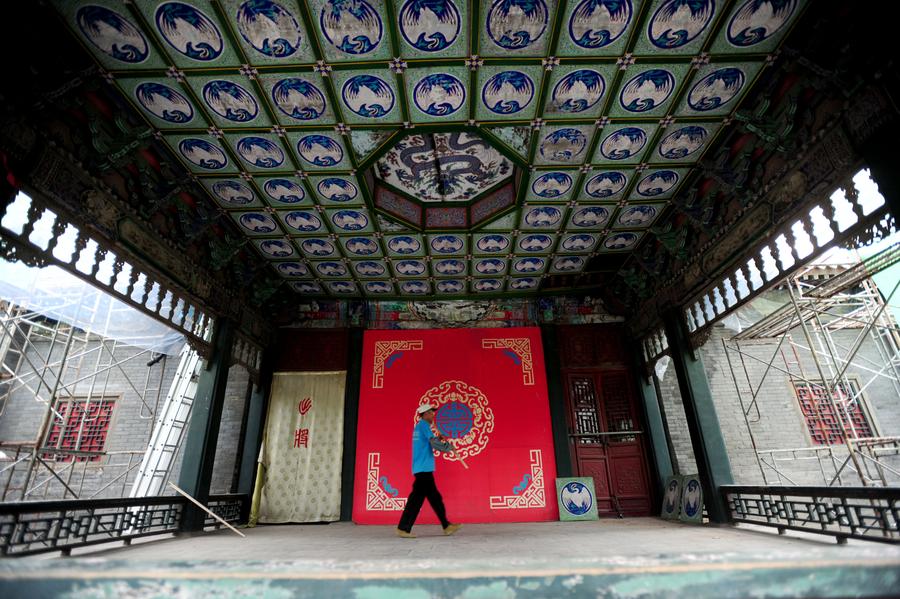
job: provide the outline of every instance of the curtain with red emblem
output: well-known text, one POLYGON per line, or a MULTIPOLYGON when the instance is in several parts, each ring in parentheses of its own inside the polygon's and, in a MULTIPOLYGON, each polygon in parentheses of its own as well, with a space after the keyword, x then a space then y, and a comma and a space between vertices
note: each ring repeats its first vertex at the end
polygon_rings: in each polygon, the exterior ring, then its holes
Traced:
MULTIPOLYGON (((559 514, 555 497, 555 461, 540 331, 534 327, 517 328, 379 331, 365 331, 355 474, 353 521, 363 524, 396 524, 412 486, 411 441, 417 406, 427 402, 437 407, 433 429, 449 437, 457 455, 437 454, 435 479, 446 505, 450 520, 456 522, 503 522, 556 520, 559 514)), ((436 517, 426 503, 416 523, 437 523, 436 517)))
POLYGON ((341 470, 342 455, 345 371, 330 372, 274 373, 263 444, 259 459, 259 472, 250 521, 266 523, 338 521, 340 516, 341 470))

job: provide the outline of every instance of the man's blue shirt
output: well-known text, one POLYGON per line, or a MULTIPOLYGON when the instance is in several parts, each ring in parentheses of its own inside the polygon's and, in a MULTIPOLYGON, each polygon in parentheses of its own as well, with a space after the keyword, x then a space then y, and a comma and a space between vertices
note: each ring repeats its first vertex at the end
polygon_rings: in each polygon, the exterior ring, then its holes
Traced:
POLYGON ((413 474, 421 472, 434 472, 435 468, 435 461, 430 442, 434 435, 428 422, 423 419, 418 422, 414 428, 412 439, 412 470, 413 474))

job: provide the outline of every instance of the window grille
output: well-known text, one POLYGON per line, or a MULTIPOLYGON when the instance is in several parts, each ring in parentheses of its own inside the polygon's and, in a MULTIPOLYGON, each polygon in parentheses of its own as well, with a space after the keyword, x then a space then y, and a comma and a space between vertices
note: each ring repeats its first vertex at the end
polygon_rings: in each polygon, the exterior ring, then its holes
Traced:
MULTIPOLYGON (((103 452, 111 420, 115 400, 108 398, 94 398, 89 401, 82 399, 65 400, 57 404, 57 411, 59 415, 54 418, 44 447, 85 452, 103 452)), ((70 453, 61 452, 44 454, 44 459, 52 459, 63 462, 78 461, 100 461, 101 455, 74 455, 70 453)))
POLYGON ((844 443, 843 429, 849 438, 861 438, 874 436, 871 424, 862 405, 863 399, 855 382, 851 381, 849 391, 843 383, 837 385, 834 391, 834 402, 829 401, 827 389, 822 384, 794 381, 794 390, 807 425, 813 443, 817 445, 835 445, 844 443))

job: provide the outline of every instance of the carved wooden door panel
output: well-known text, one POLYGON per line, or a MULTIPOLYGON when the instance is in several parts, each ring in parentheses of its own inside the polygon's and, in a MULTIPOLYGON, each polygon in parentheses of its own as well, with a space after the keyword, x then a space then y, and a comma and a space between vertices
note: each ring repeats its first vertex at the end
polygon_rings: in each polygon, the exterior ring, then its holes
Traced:
POLYGON ((650 493, 649 478, 641 430, 633 388, 627 371, 613 371, 605 370, 600 373, 601 406, 604 414, 603 420, 606 424, 607 456, 611 489, 611 494, 618 503, 618 508, 625 516, 648 516, 653 513, 650 493))
POLYGON ((643 516, 652 514, 647 468, 635 410, 634 397, 627 371, 592 370, 594 371, 567 372, 566 377, 570 452, 577 476, 591 476, 594 480, 599 515, 613 515, 643 516))
POLYGON ((600 407, 601 402, 596 373, 586 372, 567 374, 567 383, 569 422, 569 439, 570 449, 577 476, 591 476, 594 480, 598 514, 615 514, 610 494, 610 483, 607 451, 602 435, 605 427, 602 421, 603 412, 600 407))

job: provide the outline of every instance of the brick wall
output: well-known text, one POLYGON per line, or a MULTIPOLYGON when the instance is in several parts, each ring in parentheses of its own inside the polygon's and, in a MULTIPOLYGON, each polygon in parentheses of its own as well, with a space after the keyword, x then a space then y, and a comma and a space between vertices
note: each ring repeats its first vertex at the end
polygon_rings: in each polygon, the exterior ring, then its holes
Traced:
MULTIPOLYGON (((778 339, 741 342, 741 349, 748 354, 742 365, 739 355, 731 351, 727 358, 722 341, 735 334, 720 324, 713 327, 710 338, 699 351, 709 383, 736 484, 762 484, 764 480, 748 430, 752 431, 758 450, 801 449, 795 455, 812 458, 816 455, 809 450, 816 448, 824 456, 830 449, 834 454, 834 463, 830 458, 781 461, 775 463, 785 484, 820 485, 826 476, 830 479, 848 454, 844 445, 814 445, 788 375, 771 368, 763 381, 762 376, 778 345, 778 339), (751 403, 752 394, 762 382, 757 398, 758 411, 751 403), (728 363, 729 356, 738 379, 737 390, 728 363), (749 413, 745 421, 744 410, 749 413)), ((854 361, 860 365, 849 367, 848 374, 862 385, 869 384, 864 393, 875 435, 900 437, 900 397, 892 382, 883 376, 872 380, 870 369, 879 370, 884 361, 873 341, 867 337, 854 361)), ((690 441, 683 413, 674 367, 669 363, 660 382, 663 403, 666 409, 669 428, 679 465, 684 473, 683 464, 691 465, 690 441)), ((782 346, 788 361, 787 367, 779 349, 774 365, 781 369, 804 374, 808 379, 820 380, 811 352, 798 348, 795 356, 787 339, 782 346)), ((839 347, 850 348, 860 329, 850 329, 834 333, 833 338, 839 347)), ((859 477, 846 468, 841 478, 845 485, 860 485, 859 477)), ((791 338, 796 344, 808 345, 800 328, 790 331, 791 338)), ((765 468, 770 485, 778 482, 779 474, 771 468, 765 468)), ((893 468, 900 470, 900 458, 891 457, 893 468)), ((897 476, 893 484, 900 483, 897 476)), ((846 355, 845 349, 838 355, 846 355)))
MULTIPOLYGON (((96 371, 103 371, 74 385, 68 390, 75 395, 87 395, 94 384, 93 393, 115 397, 115 403, 105 447, 108 454, 96 462, 49 462, 72 489, 81 491, 80 498, 128 496, 155 423, 156 392, 148 394, 145 406, 138 391, 143 391, 149 371, 149 388, 161 387, 158 404, 163 404, 179 362, 179 356, 170 356, 148 368, 147 363, 155 354, 120 344, 114 350, 115 359, 94 340, 86 344, 73 344, 63 374, 62 384, 71 383, 96 371), (121 364, 103 370, 113 361, 121 364), (126 476, 130 460, 133 467, 126 476)), ((248 373, 242 366, 235 366, 230 369, 213 474, 212 493, 230 492, 247 388, 248 373)), ((35 442, 46 411, 46 404, 37 400, 32 390, 22 387, 11 394, 0 416, 0 445, 9 459, 0 461, 0 468, 8 466, 16 451, 11 444, 35 442)), ((51 347, 49 340, 36 340, 18 371, 25 377, 33 377, 32 388, 38 384, 32 366, 42 369, 44 362, 57 363, 63 354, 63 344, 55 344, 47 360, 51 347)), ((28 460, 0 475, 0 501, 6 488, 5 501, 20 501, 28 460)), ((40 468, 37 481, 50 480, 26 498, 31 500, 73 498, 56 479, 51 479, 46 468, 40 468)), ((172 470, 171 480, 177 482, 182 456, 179 447, 172 470)), ((42 387, 40 395, 48 398, 49 391, 42 387)), ((52 375, 44 377, 51 381, 55 376, 55 368, 52 375)), ((106 346, 112 349, 112 341, 106 341, 106 346)), ((169 488, 163 494, 174 493, 169 488)))

